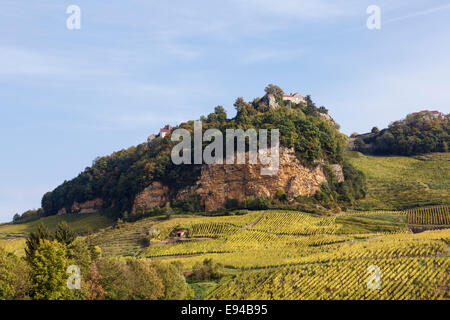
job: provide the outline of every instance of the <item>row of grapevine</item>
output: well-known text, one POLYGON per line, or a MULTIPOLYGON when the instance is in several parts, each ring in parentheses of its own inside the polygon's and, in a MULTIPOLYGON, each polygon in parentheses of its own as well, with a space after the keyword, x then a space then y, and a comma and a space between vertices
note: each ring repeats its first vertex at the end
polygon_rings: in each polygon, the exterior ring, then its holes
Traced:
POLYGON ((450 285, 449 260, 438 257, 430 258, 411 258, 364 260, 332 262, 327 264, 316 264, 243 272, 229 281, 223 283, 215 290, 208 295, 210 299, 285 299, 291 300, 310 299, 448 299, 448 286, 450 285), (368 270, 369 266, 375 266, 379 271, 378 278, 374 278, 374 273, 368 270), (372 279, 378 281, 378 285, 374 287, 372 279))
POLYGON ((407 210, 407 220, 408 224, 419 225, 450 225, 450 206, 437 206, 433 207, 418 208, 407 210))

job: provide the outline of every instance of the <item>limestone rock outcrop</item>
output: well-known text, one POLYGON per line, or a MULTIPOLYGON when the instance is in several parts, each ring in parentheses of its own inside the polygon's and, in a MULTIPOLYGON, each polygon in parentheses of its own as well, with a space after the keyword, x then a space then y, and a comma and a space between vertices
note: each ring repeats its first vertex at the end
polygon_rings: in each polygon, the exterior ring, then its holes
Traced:
POLYGON ((293 199, 298 196, 303 195, 313 195, 318 190, 321 183, 326 181, 321 164, 317 163, 315 167, 309 168, 302 165, 297 159, 293 150, 282 147, 280 149, 279 168, 277 173, 273 175, 261 175, 261 164, 215 164, 202 166, 200 178, 195 185, 179 191, 176 197, 179 200, 190 194, 195 193, 199 195, 206 211, 214 211, 225 207, 227 199, 235 199, 242 200, 247 197, 254 196, 264 196, 271 197, 275 195, 278 189, 282 188, 287 194, 289 199, 293 199))
POLYGON ((344 180, 344 175, 343 170, 340 164, 332 164, 331 166, 333 170, 333 172, 335 176, 336 177, 338 182, 343 182, 344 180))
POLYGON ((90 213, 94 213, 101 209, 103 204, 103 200, 101 198, 97 198, 92 200, 81 203, 75 202, 72 204, 71 211, 73 213, 79 213, 83 214, 90 213))
MULTIPOLYGON (((314 166, 310 167, 303 166, 297 158, 293 149, 281 147, 279 155, 279 168, 276 174, 270 175, 261 175, 261 168, 267 167, 261 164, 249 164, 247 160, 245 164, 222 164, 202 165, 200 176, 194 185, 179 190, 175 195, 170 193, 169 188, 161 183, 156 181, 149 186, 136 196, 131 213, 133 215, 139 210, 146 210, 153 207, 162 206, 172 197, 178 200, 182 200, 187 196, 195 194, 199 195, 202 203, 206 211, 214 211, 224 208, 228 199, 242 200, 251 196, 256 197, 261 196, 274 197, 278 189, 284 189, 290 201, 299 196, 311 196, 320 188, 320 184, 327 181, 322 168, 322 162, 318 161, 314 166)), ((335 175, 340 183, 344 178, 341 166, 337 164, 332 166, 335 175)))
POLYGON ((164 205, 169 198, 169 191, 168 187, 157 181, 156 181, 146 188, 140 193, 137 195, 134 201, 131 214, 134 215, 136 211, 140 209, 145 210, 153 207, 160 206, 164 205))
POLYGON ((103 204, 103 200, 100 198, 95 198, 97 199, 90 200, 82 203, 76 202, 73 203, 69 210, 65 207, 61 208, 56 214, 60 215, 68 213, 76 213, 85 214, 98 212, 102 208, 103 204))

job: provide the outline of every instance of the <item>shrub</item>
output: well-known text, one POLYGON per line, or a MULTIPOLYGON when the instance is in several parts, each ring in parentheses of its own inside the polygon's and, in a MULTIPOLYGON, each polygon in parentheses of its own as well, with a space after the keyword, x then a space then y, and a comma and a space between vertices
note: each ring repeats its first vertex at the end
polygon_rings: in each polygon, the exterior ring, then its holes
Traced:
POLYGON ((280 188, 278 189, 277 189, 275 197, 277 199, 280 201, 287 201, 288 199, 288 197, 284 189, 280 188))
POLYGON ((13 254, 7 252, 0 247, 0 300, 23 299, 28 298, 31 290, 30 269, 24 260, 20 259, 13 254))
POLYGON ((203 211, 203 208, 202 208, 200 196, 197 194, 192 194, 185 197, 181 200, 174 200, 172 204, 175 207, 181 209, 185 212, 198 212, 203 211))
POLYGON ((85 299, 90 300, 97 300, 101 299, 105 296, 106 292, 103 288, 101 282, 103 278, 98 269, 96 264, 92 264, 89 269, 86 278, 85 287, 87 291, 85 294, 85 299))
POLYGON ((242 207, 246 209, 253 210, 265 210, 269 208, 270 203, 270 199, 264 196, 259 196, 261 197, 249 197, 245 199, 242 203, 242 207))
POLYGON ((230 210, 234 210, 240 208, 240 204, 241 205, 238 199, 232 199, 228 198, 226 199, 226 203, 225 205, 226 209, 230 210))
POLYGON ((192 276, 194 280, 201 281, 218 280, 223 277, 224 273, 224 266, 220 263, 214 263, 212 259, 205 258, 203 263, 197 262, 193 268, 193 272, 192 276))

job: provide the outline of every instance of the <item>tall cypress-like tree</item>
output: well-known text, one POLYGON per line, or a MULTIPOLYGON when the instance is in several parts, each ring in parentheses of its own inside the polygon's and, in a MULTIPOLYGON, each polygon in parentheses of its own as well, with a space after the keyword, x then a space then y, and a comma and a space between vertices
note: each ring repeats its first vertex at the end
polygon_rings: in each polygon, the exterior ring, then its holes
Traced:
POLYGON ((38 248, 43 240, 52 240, 53 237, 47 228, 44 224, 40 223, 38 226, 37 230, 35 232, 31 232, 26 242, 26 246, 25 251, 27 259, 30 259, 38 248))
POLYGON ((72 231, 66 222, 62 222, 60 223, 59 223, 55 231, 54 239, 61 243, 66 245, 70 245, 76 238, 76 234, 72 231))

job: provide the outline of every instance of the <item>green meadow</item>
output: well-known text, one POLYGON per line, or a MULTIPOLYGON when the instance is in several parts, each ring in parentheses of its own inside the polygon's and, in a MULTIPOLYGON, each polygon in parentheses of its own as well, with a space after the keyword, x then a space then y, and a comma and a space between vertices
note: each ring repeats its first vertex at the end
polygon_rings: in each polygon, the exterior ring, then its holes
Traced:
POLYGON ((348 155, 351 163, 357 168, 365 173, 367 180, 367 193, 366 198, 358 201, 358 208, 366 210, 380 209, 391 210, 400 210, 414 207, 446 204, 450 204, 450 153, 435 153, 422 156, 411 157, 391 156, 372 156, 364 155, 358 152, 349 152, 348 155))

